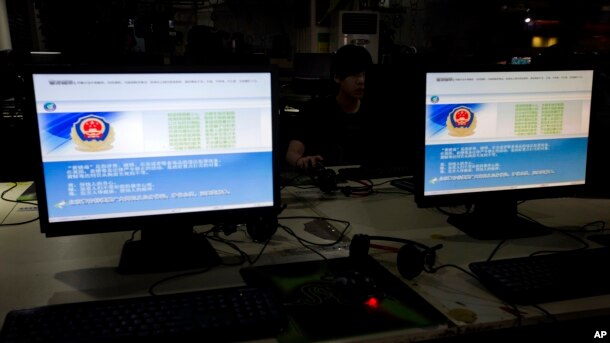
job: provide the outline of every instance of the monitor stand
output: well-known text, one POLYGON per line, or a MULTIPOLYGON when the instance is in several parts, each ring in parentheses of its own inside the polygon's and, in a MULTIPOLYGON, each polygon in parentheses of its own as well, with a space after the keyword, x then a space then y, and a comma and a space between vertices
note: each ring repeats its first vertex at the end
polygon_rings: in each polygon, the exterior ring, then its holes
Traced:
POLYGON ((220 257, 204 235, 193 232, 193 227, 181 227, 169 231, 150 228, 142 230, 140 240, 132 240, 125 242, 117 271, 122 274, 156 273, 178 271, 192 269, 201 269, 211 267, 221 263, 220 257))
POLYGON ((450 215, 446 221, 471 237, 480 240, 499 240, 532 237, 540 236, 550 234, 552 231, 540 224, 518 216, 517 205, 517 201, 501 201, 493 200, 486 203, 478 203, 474 204, 474 211, 467 214, 458 214, 450 215))

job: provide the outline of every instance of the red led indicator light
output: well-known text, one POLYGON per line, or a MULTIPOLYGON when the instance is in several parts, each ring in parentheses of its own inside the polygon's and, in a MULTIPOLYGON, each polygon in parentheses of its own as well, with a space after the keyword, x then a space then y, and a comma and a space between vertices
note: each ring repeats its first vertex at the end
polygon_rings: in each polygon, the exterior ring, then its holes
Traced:
POLYGON ((368 307, 373 308, 377 308, 379 305, 379 300, 375 297, 370 297, 369 299, 365 301, 365 303, 368 307))

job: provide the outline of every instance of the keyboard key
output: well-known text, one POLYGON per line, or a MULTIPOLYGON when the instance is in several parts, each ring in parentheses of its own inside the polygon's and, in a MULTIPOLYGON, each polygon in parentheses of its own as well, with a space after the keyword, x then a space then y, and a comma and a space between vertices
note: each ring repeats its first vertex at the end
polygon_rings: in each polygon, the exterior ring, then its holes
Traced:
POLYGON ((569 251, 528 257, 524 257, 477 262, 473 262, 469 266, 472 272, 477 275, 483 285, 500 298, 516 304, 535 304, 608 294, 610 294, 610 281, 600 267, 610 260, 610 247, 569 251))
POLYGON ((128 342, 164 339, 179 342, 194 340, 199 341, 226 341, 258 339, 275 336, 284 330, 286 323, 286 318, 281 305, 272 292, 265 288, 243 287, 233 287, 212 290, 153 296, 43 306, 35 308, 11 311, 6 317, 0 336, 0 342, 128 342))

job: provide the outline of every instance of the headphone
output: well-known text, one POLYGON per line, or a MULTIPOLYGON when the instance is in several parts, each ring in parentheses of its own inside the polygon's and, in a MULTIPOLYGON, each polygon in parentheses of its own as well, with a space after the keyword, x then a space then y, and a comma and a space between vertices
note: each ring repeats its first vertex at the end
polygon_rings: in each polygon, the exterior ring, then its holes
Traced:
POLYGON ((265 242, 269 240, 276 232, 278 227, 278 223, 277 216, 256 216, 258 217, 249 218, 246 223, 247 232, 254 242, 265 242))
POLYGON ((337 178, 336 172, 334 170, 325 168, 319 161, 314 170, 314 178, 318 187, 322 192, 327 193, 331 193, 338 189, 337 184, 338 183, 337 178))
POLYGON ((381 236, 370 236, 362 234, 356 234, 353 237, 349 247, 349 254, 350 258, 361 259, 368 255, 371 240, 391 241, 405 244, 398 250, 397 259, 397 267, 400 274, 405 278, 411 280, 419 275, 423 271, 430 273, 437 271, 434 267, 436 259, 436 251, 444 246, 441 244, 431 247, 429 247, 421 243, 405 239, 381 236))
POLYGON ((338 187, 338 178, 336 173, 334 170, 325 168, 319 161, 314 169, 314 179, 319 189, 325 193, 331 193, 338 190, 342 192, 345 196, 358 195, 370 195, 372 192, 372 184, 357 180, 351 180, 360 183, 364 186, 352 187, 354 186, 346 186, 338 187))

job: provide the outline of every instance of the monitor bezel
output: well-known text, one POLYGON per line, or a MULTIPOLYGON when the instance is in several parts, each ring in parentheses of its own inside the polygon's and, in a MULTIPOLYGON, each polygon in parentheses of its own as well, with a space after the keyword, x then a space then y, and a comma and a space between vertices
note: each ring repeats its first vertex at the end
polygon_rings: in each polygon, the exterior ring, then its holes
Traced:
POLYGON ((278 71, 276 65, 178 66, 170 65, 148 66, 127 66, 123 65, 107 66, 36 66, 28 68, 24 73, 27 105, 26 112, 35 144, 35 161, 36 165, 34 177, 38 201, 40 229, 47 237, 51 237, 151 229, 167 231, 171 234, 172 228, 180 228, 211 224, 223 223, 239 225, 244 224, 251 220, 259 220, 263 218, 275 219, 281 210, 280 180, 279 109, 278 71), (272 164, 273 202, 270 206, 165 214, 72 221, 50 222, 49 216, 41 149, 33 80, 32 75, 37 74, 98 74, 141 73, 256 73, 268 73, 271 77, 271 88, 272 164))
MULTIPOLYGON (((422 86, 418 88, 419 93, 415 95, 414 105, 417 109, 416 132, 416 154, 414 170, 414 200, 419 208, 443 207, 467 205, 482 203, 506 202, 567 197, 571 197, 586 189, 588 185, 587 173, 586 172, 584 184, 497 190, 435 195, 424 195, 425 156, 426 108, 426 76, 430 73, 469 72, 505 72, 552 71, 585 70, 593 72, 592 97, 592 103, 597 74, 593 65, 589 63, 561 64, 548 65, 526 64, 528 65, 496 64, 474 65, 443 65, 427 66, 421 69, 416 82, 422 86)), ((592 115, 590 111, 589 126, 589 138, 587 144, 586 170, 588 169, 590 160, 590 151, 591 119, 592 115)))

